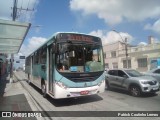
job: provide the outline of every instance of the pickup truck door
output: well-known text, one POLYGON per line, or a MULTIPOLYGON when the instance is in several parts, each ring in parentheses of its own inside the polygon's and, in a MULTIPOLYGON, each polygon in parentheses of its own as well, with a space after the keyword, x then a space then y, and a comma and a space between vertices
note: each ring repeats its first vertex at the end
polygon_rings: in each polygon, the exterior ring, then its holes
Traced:
POLYGON ((110 70, 106 76, 106 80, 108 81, 111 86, 115 86, 116 82, 117 74, 117 70, 110 70))
POLYGON ((156 78, 158 82, 159 81, 160 83, 160 69, 156 69, 152 74, 152 76, 156 78))
POLYGON ((127 76, 126 73, 125 74, 122 70, 118 70, 117 74, 118 73, 116 80, 116 86, 121 88, 125 88, 125 85, 124 84, 127 78, 125 77, 127 76))

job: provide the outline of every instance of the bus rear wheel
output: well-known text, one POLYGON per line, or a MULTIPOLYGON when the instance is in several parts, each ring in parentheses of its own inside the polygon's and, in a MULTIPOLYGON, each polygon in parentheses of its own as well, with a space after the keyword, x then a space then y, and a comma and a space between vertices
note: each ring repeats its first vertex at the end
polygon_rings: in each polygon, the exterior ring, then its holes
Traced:
POLYGON ((28 73, 28 80, 27 81, 29 85, 31 84, 30 75, 28 73))
POLYGON ((46 87, 45 83, 42 83, 41 88, 43 97, 46 97, 47 93, 46 95, 46 87))

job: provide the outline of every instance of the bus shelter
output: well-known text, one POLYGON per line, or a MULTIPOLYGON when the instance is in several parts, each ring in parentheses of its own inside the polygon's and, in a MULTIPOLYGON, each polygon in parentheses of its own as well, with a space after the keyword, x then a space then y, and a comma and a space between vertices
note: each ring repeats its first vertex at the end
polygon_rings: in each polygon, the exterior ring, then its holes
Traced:
POLYGON ((23 23, 15 21, 5 20, 0 19, 0 53, 9 54, 11 54, 11 69, 10 74, 11 72, 11 76, 12 78, 12 74, 13 58, 13 54, 14 54, 18 53, 25 38, 28 32, 31 25, 30 23, 23 23))
POLYGON ((11 54, 18 53, 23 42, 27 34, 31 24, 29 23, 22 23, 15 21, 1 20, 0 18, 0 53, 4 53, 11 54))

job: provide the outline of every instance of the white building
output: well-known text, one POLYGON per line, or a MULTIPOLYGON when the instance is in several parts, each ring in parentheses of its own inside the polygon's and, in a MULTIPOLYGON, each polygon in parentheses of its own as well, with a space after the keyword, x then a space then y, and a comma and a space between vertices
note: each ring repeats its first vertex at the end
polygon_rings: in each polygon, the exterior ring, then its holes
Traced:
MULTIPOLYGON (((141 72, 144 72, 150 69, 150 62, 153 58, 154 59, 160 58, 160 43, 154 43, 154 40, 152 36, 149 36, 149 38, 148 45, 144 45, 134 46, 127 45, 128 57, 128 68, 136 69, 137 70, 141 72)), ((112 69, 115 68, 125 68, 127 67, 126 60, 126 53, 125 44, 121 42, 117 42, 109 44, 103 46, 105 57, 105 62, 106 68, 112 69)))

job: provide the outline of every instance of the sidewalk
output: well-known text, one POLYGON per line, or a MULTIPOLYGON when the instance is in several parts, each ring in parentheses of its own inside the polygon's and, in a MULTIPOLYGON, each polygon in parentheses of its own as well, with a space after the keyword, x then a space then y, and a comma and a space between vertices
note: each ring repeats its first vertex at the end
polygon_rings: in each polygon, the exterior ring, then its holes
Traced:
MULTIPOLYGON (((2 76, 0 79, 0 111, 32 111, 31 107, 30 106, 26 97, 25 92, 20 83, 16 81, 13 81, 13 83, 10 83, 9 77, 6 75, 7 76, 2 76)), ((27 119, 27 118, 17 118, 18 120, 27 119)), ((35 118, 28 118, 30 119, 37 119, 35 118)), ((13 118, 14 120, 16 119, 14 118, 13 118)), ((1 117, 0 119, 2 119, 1 117)))

